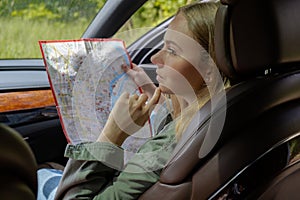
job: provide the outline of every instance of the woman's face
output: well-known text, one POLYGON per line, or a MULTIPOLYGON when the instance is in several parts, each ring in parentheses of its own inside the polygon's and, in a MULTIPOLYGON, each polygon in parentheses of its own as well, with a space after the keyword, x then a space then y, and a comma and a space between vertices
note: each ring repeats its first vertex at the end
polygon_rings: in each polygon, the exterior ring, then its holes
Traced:
POLYGON ((185 18, 179 13, 170 24, 166 32, 164 39, 164 47, 159 52, 152 56, 151 60, 153 64, 157 65, 157 79, 160 88, 163 93, 171 94, 175 94, 184 97, 192 98, 201 87, 203 87, 204 82, 202 77, 199 72, 199 66, 201 65, 200 52, 203 48, 198 49, 200 45, 193 39, 193 35, 189 30, 187 26, 187 22, 185 18))

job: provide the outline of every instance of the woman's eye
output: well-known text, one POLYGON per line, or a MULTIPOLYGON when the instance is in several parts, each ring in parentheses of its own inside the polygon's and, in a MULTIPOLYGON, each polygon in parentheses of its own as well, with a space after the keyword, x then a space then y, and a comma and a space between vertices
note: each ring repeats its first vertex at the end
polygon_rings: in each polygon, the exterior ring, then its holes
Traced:
POLYGON ((167 48, 167 52, 172 55, 176 55, 176 51, 175 50, 171 48, 167 48))

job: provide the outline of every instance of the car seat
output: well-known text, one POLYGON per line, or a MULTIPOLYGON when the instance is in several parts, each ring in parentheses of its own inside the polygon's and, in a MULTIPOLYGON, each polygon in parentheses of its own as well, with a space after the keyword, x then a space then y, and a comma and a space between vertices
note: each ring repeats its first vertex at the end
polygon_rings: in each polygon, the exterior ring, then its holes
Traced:
POLYGON ((32 199, 36 199, 37 191, 37 176, 36 172, 37 168, 37 164, 34 156, 28 144, 24 140, 22 136, 11 128, 3 124, 0 124, 0 175, 1 179, 0 188, 0 199, 21 200, 25 199, 28 200, 32 199))
MULTIPOLYGON (((226 91, 226 102, 221 101, 213 108, 211 101, 200 109, 189 125, 175 149, 174 153, 160 175, 160 180, 142 195, 139 199, 265 199, 271 198, 299 199, 300 194, 297 190, 297 186, 300 181, 300 168, 299 159, 294 159, 299 151, 299 147, 300 123, 300 23, 300 1, 292 0, 222 0, 216 16, 215 40, 217 64, 223 73, 229 77, 236 84, 226 91), (201 154, 204 144, 208 150, 205 154, 201 154), (222 121, 225 115, 224 124, 222 121)), ((216 95, 213 99, 221 99, 222 95, 216 95)))

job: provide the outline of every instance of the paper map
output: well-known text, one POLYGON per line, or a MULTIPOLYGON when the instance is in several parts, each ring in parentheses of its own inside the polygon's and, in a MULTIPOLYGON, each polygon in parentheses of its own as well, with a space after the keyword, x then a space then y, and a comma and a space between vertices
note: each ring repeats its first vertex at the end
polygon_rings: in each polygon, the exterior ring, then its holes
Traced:
MULTIPOLYGON (((131 61, 125 48, 124 41, 113 39, 82 39, 80 40, 48 41, 39 41, 52 90, 55 96, 57 108, 66 137, 69 143, 76 144, 84 142, 91 142, 96 141, 104 126, 111 110, 115 102, 123 91, 129 92, 130 94, 139 93, 139 89, 129 76, 120 68, 124 64, 131 67, 131 61)), ((141 134, 138 138, 150 137, 151 135, 149 124, 136 134, 141 134)), ((134 151, 134 145, 129 145, 125 142, 124 147, 130 151, 134 151)))

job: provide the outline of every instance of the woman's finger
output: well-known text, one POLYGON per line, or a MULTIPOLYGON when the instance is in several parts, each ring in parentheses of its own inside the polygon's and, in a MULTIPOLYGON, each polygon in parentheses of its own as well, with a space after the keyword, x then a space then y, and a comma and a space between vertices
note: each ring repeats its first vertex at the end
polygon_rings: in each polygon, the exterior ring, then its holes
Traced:
POLYGON ((123 64, 122 63, 121 67, 124 72, 125 72, 126 74, 129 69, 129 67, 127 65, 123 64))
POLYGON ((129 93, 127 92, 123 92, 120 96, 119 98, 129 98, 129 93))
POLYGON ((149 101, 145 107, 146 110, 148 110, 153 107, 153 105, 157 104, 160 98, 161 94, 161 90, 158 88, 156 88, 154 93, 152 97, 149 101))
POLYGON ((141 108, 144 106, 147 101, 148 97, 146 94, 141 94, 138 99, 137 102, 137 104, 136 105, 141 108))
POLYGON ((141 68, 136 65, 137 64, 132 63, 132 65, 131 65, 133 70, 134 70, 141 68))
POLYGON ((128 74, 133 80, 136 74, 136 71, 133 70, 128 68, 126 72, 127 76, 128 74))
POLYGON ((127 73, 128 71, 133 70, 134 71, 138 69, 138 66, 136 64, 132 63, 132 68, 129 66, 125 64, 122 64, 121 67, 123 70, 123 71, 127 73))
POLYGON ((134 100, 138 100, 139 98, 140 97, 136 94, 133 94, 131 98, 134 100))

